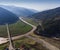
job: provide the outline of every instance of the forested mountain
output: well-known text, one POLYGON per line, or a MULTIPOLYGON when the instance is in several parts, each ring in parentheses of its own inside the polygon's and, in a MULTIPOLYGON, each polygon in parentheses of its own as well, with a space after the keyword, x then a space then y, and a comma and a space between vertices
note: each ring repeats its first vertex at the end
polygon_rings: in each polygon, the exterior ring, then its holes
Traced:
POLYGON ((28 16, 38 12, 38 11, 31 9, 24 8, 22 7, 10 6, 0 5, 2 7, 14 13, 18 16, 28 16))
POLYGON ((60 15, 60 7, 53 9, 44 11, 37 13, 34 14, 29 17, 31 17, 38 20, 43 20, 41 21, 46 20, 56 17, 59 17, 60 15))
POLYGON ((0 7, 0 25, 8 23, 9 24, 14 23, 19 19, 16 15, 9 11, 5 9, 0 7))
POLYGON ((42 24, 40 25, 38 25, 36 30, 35 31, 36 34, 49 37, 59 37, 60 39, 60 7, 53 9, 41 12, 31 16, 33 17, 33 18, 38 20, 43 22, 40 23, 42 24))

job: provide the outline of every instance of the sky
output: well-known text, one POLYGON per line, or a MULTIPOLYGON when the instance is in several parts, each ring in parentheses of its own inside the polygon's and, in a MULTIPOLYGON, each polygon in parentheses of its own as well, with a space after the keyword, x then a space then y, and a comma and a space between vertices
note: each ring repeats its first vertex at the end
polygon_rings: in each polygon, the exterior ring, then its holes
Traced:
POLYGON ((31 9, 34 9, 40 11, 51 9, 58 7, 60 7, 60 0, 0 0, 0 5, 12 5, 16 6, 23 7, 31 9))

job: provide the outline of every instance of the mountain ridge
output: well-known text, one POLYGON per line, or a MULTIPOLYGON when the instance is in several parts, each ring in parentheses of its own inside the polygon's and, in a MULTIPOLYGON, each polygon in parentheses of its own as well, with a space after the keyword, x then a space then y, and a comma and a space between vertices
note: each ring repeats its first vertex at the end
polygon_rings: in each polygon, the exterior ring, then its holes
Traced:
POLYGON ((21 7, 11 6, 0 5, 2 7, 12 12, 18 16, 28 16, 33 14, 39 11, 35 10, 34 10, 21 7))
POLYGON ((0 8, 0 25, 7 24, 5 23, 11 24, 17 22, 17 21, 19 18, 13 13, 1 7, 0 8))
MULTIPOLYGON (((60 38, 60 7, 54 9, 48 10, 41 13, 41 12, 39 14, 37 13, 37 15, 35 14, 36 16, 32 16, 34 19, 37 19, 37 21, 43 21, 41 22, 41 25, 38 25, 36 30, 34 31, 37 34, 41 36, 45 36, 45 37, 56 37, 56 38, 60 38), (42 16, 40 17, 40 16, 42 16), (35 17, 35 18, 34 17, 35 17), (41 26, 42 25, 42 26, 41 26)), ((40 22, 39 23, 40 23, 40 22)))
POLYGON ((50 18, 57 16, 60 16, 60 7, 57 8, 48 10, 36 13, 30 16, 32 18, 39 20, 44 20, 50 18))

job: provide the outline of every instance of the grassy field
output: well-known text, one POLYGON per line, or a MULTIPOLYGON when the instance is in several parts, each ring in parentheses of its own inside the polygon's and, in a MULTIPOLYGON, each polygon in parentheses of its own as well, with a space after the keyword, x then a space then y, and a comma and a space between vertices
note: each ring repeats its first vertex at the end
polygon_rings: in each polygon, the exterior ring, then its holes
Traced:
MULTIPOLYGON (((25 47, 30 49, 33 50, 49 50, 47 49, 40 44, 33 40, 29 38, 23 37, 19 39, 14 41, 13 42, 15 46, 15 48, 21 48, 22 45, 25 45, 25 47)), ((0 50, 4 50, 7 46, 8 48, 8 42, 7 44, 1 45, 0 46, 0 50)))
POLYGON ((54 38, 42 37, 41 35, 40 39, 41 38, 53 45, 59 48, 60 50, 60 40, 52 39, 54 38))
POLYGON ((58 40, 51 38, 46 37, 42 36, 35 35, 33 32, 32 34, 29 35, 31 36, 39 39, 43 39, 44 40, 57 47, 60 49, 60 40, 58 40))
MULTIPOLYGON (((46 41, 59 48, 60 50, 60 40, 55 40, 55 39, 42 36, 35 35, 33 32, 31 36, 36 37, 38 37, 40 40, 40 38, 46 41)), ((29 18, 31 19, 28 18, 23 19, 30 23, 36 26, 39 25, 37 23, 32 20, 34 19, 29 18)))
POLYGON ((39 24, 31 18, 23 18, 24 20, 36 26, 39 24))
MULTIPOLYGON (((13 36, 24 34, 32 29, 32 27, 26 24, 19 20, 18 22, 13 24, 9 25, 10 32, 12 35, 13 36)), ((2 25, 0 25, 0 37, 7 37, 7 35, 6 26, 2 25)))

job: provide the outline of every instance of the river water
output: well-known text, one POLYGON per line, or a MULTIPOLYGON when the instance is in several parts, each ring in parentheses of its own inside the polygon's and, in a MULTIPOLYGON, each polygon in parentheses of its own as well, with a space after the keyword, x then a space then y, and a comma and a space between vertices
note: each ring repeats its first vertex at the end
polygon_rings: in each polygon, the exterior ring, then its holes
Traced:
POLYGON ((7 39, 7 38, 0 37, 0 44, 2 44, 8 42, 7 39))

